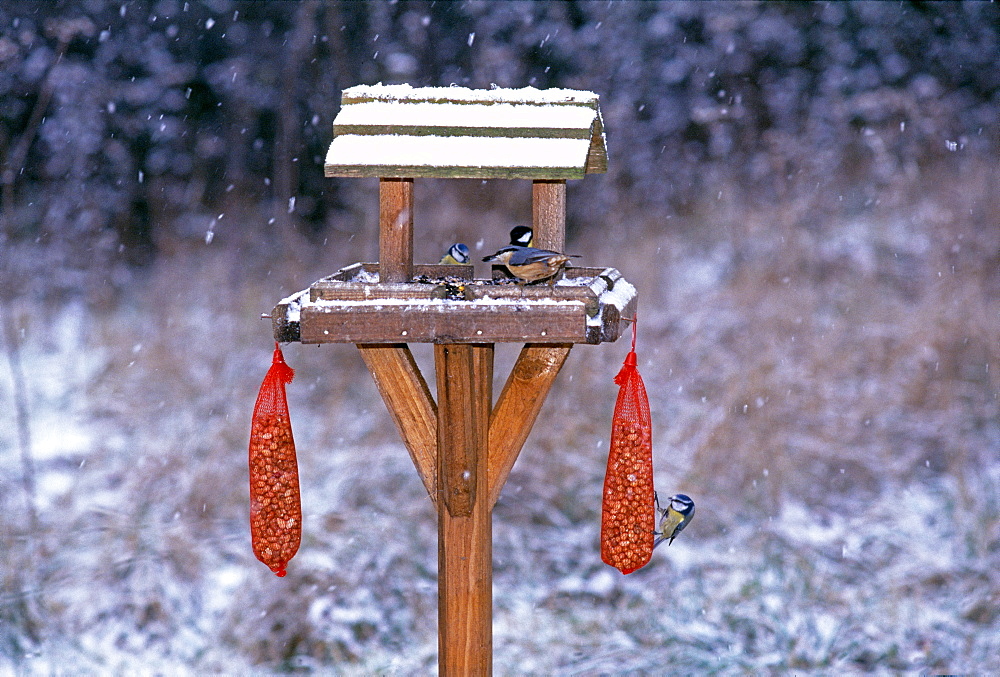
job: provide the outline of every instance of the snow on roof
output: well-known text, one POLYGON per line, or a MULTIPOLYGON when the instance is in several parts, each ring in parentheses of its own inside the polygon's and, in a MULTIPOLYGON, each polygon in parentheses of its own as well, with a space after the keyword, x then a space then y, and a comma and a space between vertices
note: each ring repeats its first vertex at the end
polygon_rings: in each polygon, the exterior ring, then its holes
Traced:
POLYGON ((325 169, 326 176, 578 179, 589 173, 606 171, 607 153, 597 94, 590 92, 565 89, 538 90, 534 88, 477 90, 459 87, 414 88, 408 85, 380 85, 355 87, 343 91, 342 110, 334 122, 334 138, 327 155, 325 169))
POLYGON ((381 176, 385 177, 446 176, 454 178, 533 178, 542 173, 548 178, 559 179, 582 178, 590 144, 589 139, 458 137, 381 135, 340 135, 332 142, 326 159, 327 175, 331 166, 337 167, 337 176, 381 176), (526 158, 533 158, 534 164, 526 168, 526 158), (370 173, 373 168, 378 170, 377 174, 370 173))
POLYGON ((382 100, 406 102, 454 102, 477 103, 524 103, 540 105, 545 104, 587 104, 596 109, 599 99, 597 94, 589 91, 553 88, 541 90, 529 86, 521 89, 493 88, 486 90, 452 86, 448 87, 427 87, 415 88, 408 84, 392 85, 379 85, 360 85, 343 90, 341 99, 344 104, 367 100, 382 100))
POLYGON ((408 103, 402 112, 399 102, 367 101, 344 106, 335 123, 335 134, 339 134, 341 128, 360 126, 389 126, 404 123, 406 127, 453 127, 486 128, 492 132, 494 128, 523 128, 575 129, 584 132, 581 138, 590 139, 590 129, 595 117, 593 108, 578 106, 551 106, 517 105, 509 103, 448 105, 426 102, 408 103))

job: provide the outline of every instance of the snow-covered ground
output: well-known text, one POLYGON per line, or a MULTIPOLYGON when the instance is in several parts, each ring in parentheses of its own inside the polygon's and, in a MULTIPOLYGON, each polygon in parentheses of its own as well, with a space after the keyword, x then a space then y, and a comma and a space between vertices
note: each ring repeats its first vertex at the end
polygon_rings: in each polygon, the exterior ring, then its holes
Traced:
MULTIPOLYGON (((974 221, 936 221, 931 194, 892 214, 876 209, 808 231, 789 227, 772 213, 710 211, 697 219, 721 219, 725 234, 700 242, 648 222, 622 226, 603 240, 573 243, 586 263, 618 266, 640 292, 639 365, 652 401, 657 488, 686 491, 698 502, 697 519, 672 546, 658 548, 650 565, 624 578, 599 558, 600 499, 617 370, 626 344, 574 347, 494 513, 494 645, 496 673, 564 675, 783 672, 987 672, 1000 669, 1000 479, 997 357, 1000 313, 984 237, 974 221), (631 231, 645 243, 623 260, 615 238, 631 231)), ((303 546, 281 580, 253 558, 248 537, 246 449, 253 398, 270 361, 269 326, 258 315, 294 289, 249 269, 217 242, 183 258, 166 259, 117 306, 97 313, 84 305, 6 307, 15 322, 28 406, 38 529, 29 529, 9 361, 0 370, 0 542, 4 556, 0 605, 0 669, 33 672, 238 672, 318 669, 343 674, 423 674, 436 670, 436 532, 433 510, 354 347, 288 345, 284 355, 298 373, 288 390, 303 485, 303 546)), ((352 260, 300 272, 305 284, 352 260)), ((498 349, 498 388, 515 350, 498 349)), ((428 370, 430 349, 415 345, 416 359, 428 370)))

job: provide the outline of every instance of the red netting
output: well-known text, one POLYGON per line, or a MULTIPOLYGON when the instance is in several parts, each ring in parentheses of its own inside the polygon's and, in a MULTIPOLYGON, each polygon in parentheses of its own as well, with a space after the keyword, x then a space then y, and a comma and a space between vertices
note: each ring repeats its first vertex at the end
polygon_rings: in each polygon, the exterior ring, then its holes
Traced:
POLYGON ((301 511, 297 463, 284 385, 292 381, 294 372, 285 362, 279 346, 276 342, 272 363, 263 381, 254 407, 249 448, 250 504, 250 522, 253 550, 257 558, 279 576, 285 576, 287 564, 299 548, 301 537, 301 511))
POLYGON ((628 574, 645 565, 650 559, 653 551, 655 520, 652 457, 652 435, 648 398, 638 369, 635 350, 636 328, 633 320, 632 348, 615 380, 620 387, 613 418, 609 457, 605 480, 602 507, 601 551, 602 561, 628 574))

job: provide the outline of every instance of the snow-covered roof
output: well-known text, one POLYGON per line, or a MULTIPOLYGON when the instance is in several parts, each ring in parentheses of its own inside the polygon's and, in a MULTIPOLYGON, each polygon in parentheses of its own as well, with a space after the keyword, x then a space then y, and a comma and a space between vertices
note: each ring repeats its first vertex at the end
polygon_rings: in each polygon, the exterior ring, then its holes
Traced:
POLYGON ((459 87, 436 87, 414 88, 409 85, 356 86, 343 91, 341 112, 334 121, 334 138, 326 157, 325 176, 577 179, 588 173, 606 172, 607 155, 597 93, 565 89, 538 90, 534 88, 477 90, 459 87))

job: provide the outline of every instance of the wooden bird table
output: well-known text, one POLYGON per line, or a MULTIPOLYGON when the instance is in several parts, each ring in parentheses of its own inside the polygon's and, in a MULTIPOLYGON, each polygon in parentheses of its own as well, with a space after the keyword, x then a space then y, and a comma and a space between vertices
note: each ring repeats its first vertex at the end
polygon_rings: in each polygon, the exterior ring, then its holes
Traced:
POLYGON ((439 666, 441 675, 486 675, 492 672, 492 510, 548 392, 574 344, 616 341, 637 306, 637 291, 613 268, 569 268, 553 286, 504 284, 505 269, 494 266, 492 280, 474 280, 472 265, 413 265, 413 176, 532 178, 534 246, 564 251, 566 178, 580 178, 589 171, 605 171, 606 156, 596 94, 567 90, 470 90, 462 88, 413 88, 403 85, 345 89, 326 168, 328 176, 379 176, 379 263, 354 263, 279 302, 271 314, 276 341, 356 344, 378 387, 438 515, 439 557, 439 666), (494 344, 513 341, 524 345, 495 405, 492 401, 494 344), (434 343, 436 403, 407 345, 412 342, 434 343), (515 150, 543 160, 513 165, 504 158, 510 141, 518 142, 515 150), (499 126, 493 118, 500 109, 478 110, 498 105, 515 107, 512 126, 499 126), (435 163, 414 164, 431 135, 431 148, 443 148, 435 163), (475 157, 449 155, 448 139, 463 141, 455 147, 475 157), (442 124, 423 105, 437 104, 442 124), (388 134, 391 144, 378 144, 388 134))

